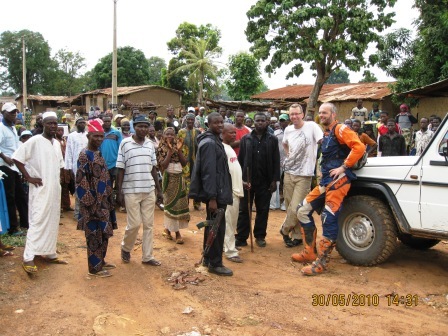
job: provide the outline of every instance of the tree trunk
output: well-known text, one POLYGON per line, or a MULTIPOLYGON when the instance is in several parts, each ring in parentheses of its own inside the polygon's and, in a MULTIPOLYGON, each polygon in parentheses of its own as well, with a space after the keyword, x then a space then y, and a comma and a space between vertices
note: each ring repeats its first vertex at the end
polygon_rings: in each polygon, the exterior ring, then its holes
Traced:
POLYGON ((325 82, 324 76, 318 74, 320 73, 318 72, 314 86, 308 100, 306 115, 310 115, 313 117, 313 121, 315 115, 318 102, 318 98, 322 88, 325 82))
POLYGON ((198 102, 198 106, 203 106, 203 87, 204 77, 203 72, 201 69, 200 74, 199 89, 198 102))

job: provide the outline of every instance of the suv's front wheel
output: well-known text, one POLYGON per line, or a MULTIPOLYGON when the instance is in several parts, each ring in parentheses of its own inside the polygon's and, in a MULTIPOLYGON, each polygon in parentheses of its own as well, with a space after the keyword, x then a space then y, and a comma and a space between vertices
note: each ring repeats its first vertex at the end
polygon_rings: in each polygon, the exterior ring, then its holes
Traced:
POLYGON ((394 251, 397 246, 397 233, 392 214, 388 206, 376 198, 369 196, 353 196, 345 200, 339 216, 339 231, 337 243, 337 249, 340 255, 349 262, 354 265, 369 266, 384 262, 394 251))

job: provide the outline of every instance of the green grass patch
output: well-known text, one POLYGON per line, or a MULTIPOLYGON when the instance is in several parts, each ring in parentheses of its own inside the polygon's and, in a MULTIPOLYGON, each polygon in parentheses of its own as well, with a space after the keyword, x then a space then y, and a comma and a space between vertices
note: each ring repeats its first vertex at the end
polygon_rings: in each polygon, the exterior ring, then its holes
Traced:
POLYGON ((2 243, 6 245, 10 245, 18 247, 23 247, 25 246, 26 236, 11 236, 7 234, 5 234, 0 236, 2 243))

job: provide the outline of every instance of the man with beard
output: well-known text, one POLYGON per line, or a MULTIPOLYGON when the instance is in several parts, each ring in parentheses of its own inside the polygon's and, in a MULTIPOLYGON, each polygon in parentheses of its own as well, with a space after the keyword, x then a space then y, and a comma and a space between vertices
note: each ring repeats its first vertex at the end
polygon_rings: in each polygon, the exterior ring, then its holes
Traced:
POLYGON ((342 203, 350 188, 351 181, 357 177, 350 168, 362 157, 365 151, 365 147, 355 132, 345 125, 339 124, 336 118, 337 109, 333 103, 325 103, 320 106, 319 111, 320 122, 324 127, 324 135, 321 146, 322 152, 322 159, 321 164, 322 178, 319 185, 310 192, 299 206, 297 210, 297 216, 300 225, 305 231, 304 250, 300 262, 305 263, 315 261, 310 265, 306 266, 300 271, 305 275, 317 275, 326 271, 330 259, 330 255, 335 246, 338 233, 338 218, 342 203), (322 228, 323 234, 316 252, 316 237, 317 231, 312 212, 322 210, 322 228))
POLYGON ((58 126, 56 112, 45 112, 43 116, 44 131, 42 135, 34 136, 21 146, 13 155, 13 160, 25 179, 29 184, 29 205, 33 210, 29 215, 29 228, 27 235, 22 266, 27 273, 37 273, 37 267, 34 263, 34 257, 38 255, 45 256, 46 262, 57 264, 67 264, 65 260, 58 259, 56 250, 57 238, 59 229, 61 188, 60 183, 60 171, 65 167, 59 142, 54 139, 58 126))

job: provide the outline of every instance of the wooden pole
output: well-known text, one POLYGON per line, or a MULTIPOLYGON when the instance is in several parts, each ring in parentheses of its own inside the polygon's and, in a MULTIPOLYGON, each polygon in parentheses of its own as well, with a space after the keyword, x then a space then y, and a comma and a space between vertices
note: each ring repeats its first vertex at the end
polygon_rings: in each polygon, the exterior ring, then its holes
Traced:
POLYGON ((119 0, 114 0, 114 10, 113 33, 113 49, 112 72, 112 111, 114 115, 116 114, 118 102, 117 95, 117 12, 116 8, 117 2, 119 0))
MULTIPOLYGON (((250 240, 251 252, 254 252, 253 242, 252 223, 252 216, 251 197, 251 190, 249 189, 247 190, 248 196, 248 203, 249 223, 249 232, 250 240)), ((249 185, 251 184, 250 173, 249 167, 247 167, 247 182, 249 185)))
POLYGON ((22 93, 23 99, 22 108, 22 112, 25 112, 27 105, 27 91, 26 72, 26 56, 25 39, 23 35, 22 38, 22 63, 23 61, 22 68, 23 66, 22 73, 23 76, 22 81, 22 88, 23 92, 22 93))

